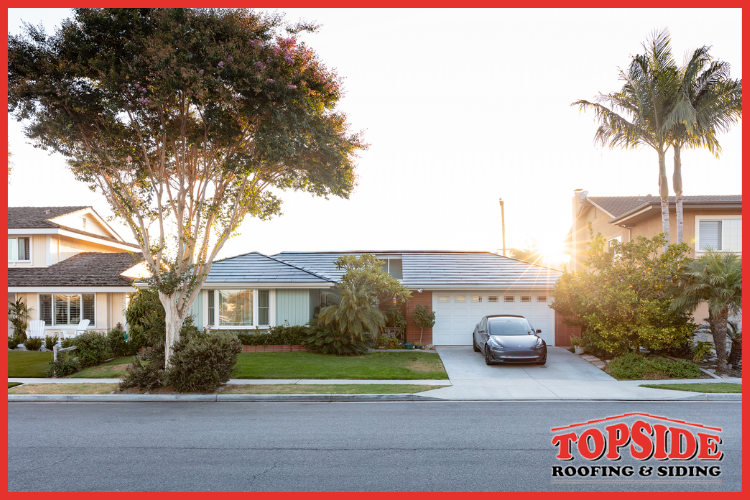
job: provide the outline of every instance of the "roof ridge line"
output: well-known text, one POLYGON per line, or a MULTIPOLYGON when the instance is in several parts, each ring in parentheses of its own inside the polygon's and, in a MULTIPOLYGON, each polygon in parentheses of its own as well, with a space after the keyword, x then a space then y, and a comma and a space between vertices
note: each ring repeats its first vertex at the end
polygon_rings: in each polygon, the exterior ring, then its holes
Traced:
POLYGON ((264 254, 260 252, 255 252, 263 256, 293 268, 301 270, 316 277, 323 279, 329 282, 338 283, 332 279, 325 276, 301 267, 288 263, 274 257, 264 254))

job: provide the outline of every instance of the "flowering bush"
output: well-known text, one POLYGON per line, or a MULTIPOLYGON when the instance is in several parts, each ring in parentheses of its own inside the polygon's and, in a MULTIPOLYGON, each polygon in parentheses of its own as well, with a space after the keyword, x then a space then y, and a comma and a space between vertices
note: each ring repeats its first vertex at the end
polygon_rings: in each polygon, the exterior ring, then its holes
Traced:
POLYGON ((663 351, 683 343, 690 338, 695 327, 688 314, 670 309, 680 275, 680 269, 690 260, 687 256, 690 249, 686 244, 670 245, 665 252, 661 251, 665 241, 662 235, 649 239, 641 237, 624 244, 614 243, 614 252, 605 251, 606 240, 599 234, 594 236, 590 228, 591 242, 583 263, 587 268, 574 272, 564 271, 553 291, 554 302, 551 307, 562 315, 578 317, 570 323, 582 326, 581 345, 595 353, 602 353, 609 357, 631 351, 638 351, 640 345, 650 350, 663 351))

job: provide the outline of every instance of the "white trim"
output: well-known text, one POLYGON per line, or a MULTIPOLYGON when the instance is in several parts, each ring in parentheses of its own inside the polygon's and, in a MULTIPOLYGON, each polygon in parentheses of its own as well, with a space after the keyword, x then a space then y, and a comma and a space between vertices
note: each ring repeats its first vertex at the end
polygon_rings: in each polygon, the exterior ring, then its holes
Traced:
POLYGON ((109 225, 109 224, 94 211, 93 207, 88 207, 83 209, 59 215, 54 217, 55 218, 46 219, 57 224, 57 219, 63 219, 71 215, 77 214, 88 215, 92 216, 97 222, 104 227, 106 231, 116 239, 120 240, 121 242, 124 241, 109 225))
POLYGON ((29 228, 25 229, 8 229, 8 235, 24 235, 55 234, 78 239, 90 242, 96 243, 115 248, 127 250, 133 252, 141 252, 140 248, 124 243, 115 242, 101 238, 94 237, 62 229, 54 228, 29 228))
POLYGON ((267 329, 276 325, 275 317, 276 301, 275 289, 271 289, 246 287, 236 289, 251 289, 253 294, 253 325, 228 325, 222 326, 218 324, 220 316, 219 293, 220 290, 231 290, 234 288, 221 288, 202 290, 206 292, 204 303, 204 323, 203 327, 215 330, 242 330, 267 329), (259 315, 258 313, 259 295, 259 291, 269 291, 269 325, 261 325, 257 323, 259 315), (209 324, 208 303, 208 294, 213 292, 214 296, 214 319, 215 325, 209 324))
MULTIPOLYGON (((735 220, 741 220, 743 215, 718 215, 714 216, 706 215, 695 215, 695 222, 694 230, 695 238, 695 250, 696 256, 697 256, 707 253, 700 249, 700 221, 712 221, 735 220)), ((741 254, 741 250, 725 250, 723 249, 716 252, 727 253, 731 252, 741 254)), ((723 226, 722 228, 722 245, 723 243, 723 226)))
POLYGON ((480 285, 467 285, 459 283, 444 285, 424 285, 412 284, 406 285, 410 290, 421 289, 424 291, 442 291, 446 290, 459 291, 486 290, 492 290, 493 293, 502 291, 531 290, 543 290, 548 291, 554 289, 554 283, 542 285, 526 285, 522 284, 509 286, 509 285, 484 284, 480 285))
POLYGON ((25 293, 94 293, 117 292, 133 292, 133 287, 47 287, 37 286, 35 287, 8 287, 8 292, 25 293))
POLYGON ((213 290, 236 289, 270 289, 293 288, 307 288, 311 289, 324 288, 333 288, 335 283, 320 285, 322 284, 290 283, 272 283, 266 282, 264 283, 207 283, 202 286, 202 289, 208 290, 213 289, 213 290))

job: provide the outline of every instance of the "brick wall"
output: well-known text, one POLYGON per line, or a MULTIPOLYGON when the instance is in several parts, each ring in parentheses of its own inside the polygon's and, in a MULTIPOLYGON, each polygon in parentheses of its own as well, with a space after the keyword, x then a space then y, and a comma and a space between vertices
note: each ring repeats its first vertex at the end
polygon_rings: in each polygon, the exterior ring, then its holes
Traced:
POLYGON ((304 345, 242 345, 242 353, 263 352, 306 352, 306 349, 304 345))
POLYGON ((555 345, 557 346, 570 347, 570 336, 581 336, 581 328, 578 326, 569 325, 563 322, 564 319, 571 319, 573 318, 560 315, 556 310, 555 313, 555 345))
MULTIPOLYGON (((406 341, 419 342, 420 336, 420 328, 415 325, 412 318, 413 313, 417 305, 423 305, 428 307, 432 310, 432 291, 424 291, 420 293, 415 290, 412 290, 412 298, 406 303, 406 316, 407 320, 406 341)), ((432 344, 432 328, 425 328, 422 337, 422 345, 432 344)))

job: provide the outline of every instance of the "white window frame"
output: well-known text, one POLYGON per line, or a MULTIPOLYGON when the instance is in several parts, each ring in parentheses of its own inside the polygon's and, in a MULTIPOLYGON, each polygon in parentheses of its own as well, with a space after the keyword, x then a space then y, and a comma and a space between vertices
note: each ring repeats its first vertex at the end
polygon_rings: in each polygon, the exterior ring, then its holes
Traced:
POLYGON ((276 310, 275 289, 261 288, 263 289, 255 289, 250 287, 244 288, 226 288, 205 290, 204 304, 203 308, 204 326, 213 330, 244 330, 265 329, 276 326, 275 315, 276 310), (214 298, 214 322, 218 323, 219 317, 219 291, 246 290, 251 289, 253 293, 253 325, 248 325, 240 326, 232 325, 222 326, 217 324, 213 325, 209 323, 208 304, 208 294, 213 294, 214 298), (260 325, 258 322, 259 291, 265 291, 269 292, 269 325, 260 325))
MULTIPOLYGON (((700 221, 714 221, 737 220, 742 220, 742 215, 721 215, 717 216, 699 215, 695 215, 695 250, 696 256, 705 254, 706 250, 701 250, 700 237, 700 221)), ((717 250, 717 252, 726 253, 732 252, 742 254, 742 250, 726 250, 722 248, 721 250, 717 250)), ((722 226, 722 247, 723 245, 723 239, 724 235, 722 226)))
MULTIPOLYGON (((608 239, 607 242, 607 252, 610 252, 610 242, 615 241, 619 241, 617 242, 622 243, 622 237, 620 236, 616 236, 618 237, 608 239)), ((618 254, 613 252, 613 253, 616 257, 618 254)))
MULTIPOLYGON (((8 257, 8 263, 31 263, 33 258, 33 237, 30 235, 9 235, 7 239, 14 239, 16 240, 22 238, 28 238, 29 242, 29 260, 11 260, 10 255, 8 257)), ((17 241, 16 244, 17 246, 17 241)))
POLYGON ((74 324, 54 324, 55 310, 55 295, 59 294, 70 295, 77 295, 80 297, 81 305, 81 317, 83 320, 83 295, 94 295, 94 318, 87 328, 96 328, 98 316, 97 307, 98 293, 94 292, 39 292, 37 295, 37 318, 41 320, 41 295, 51 295, 51 323, 49 324, 45 323, 45 330, 71 329, 78 326, 78 323, 74 324))

